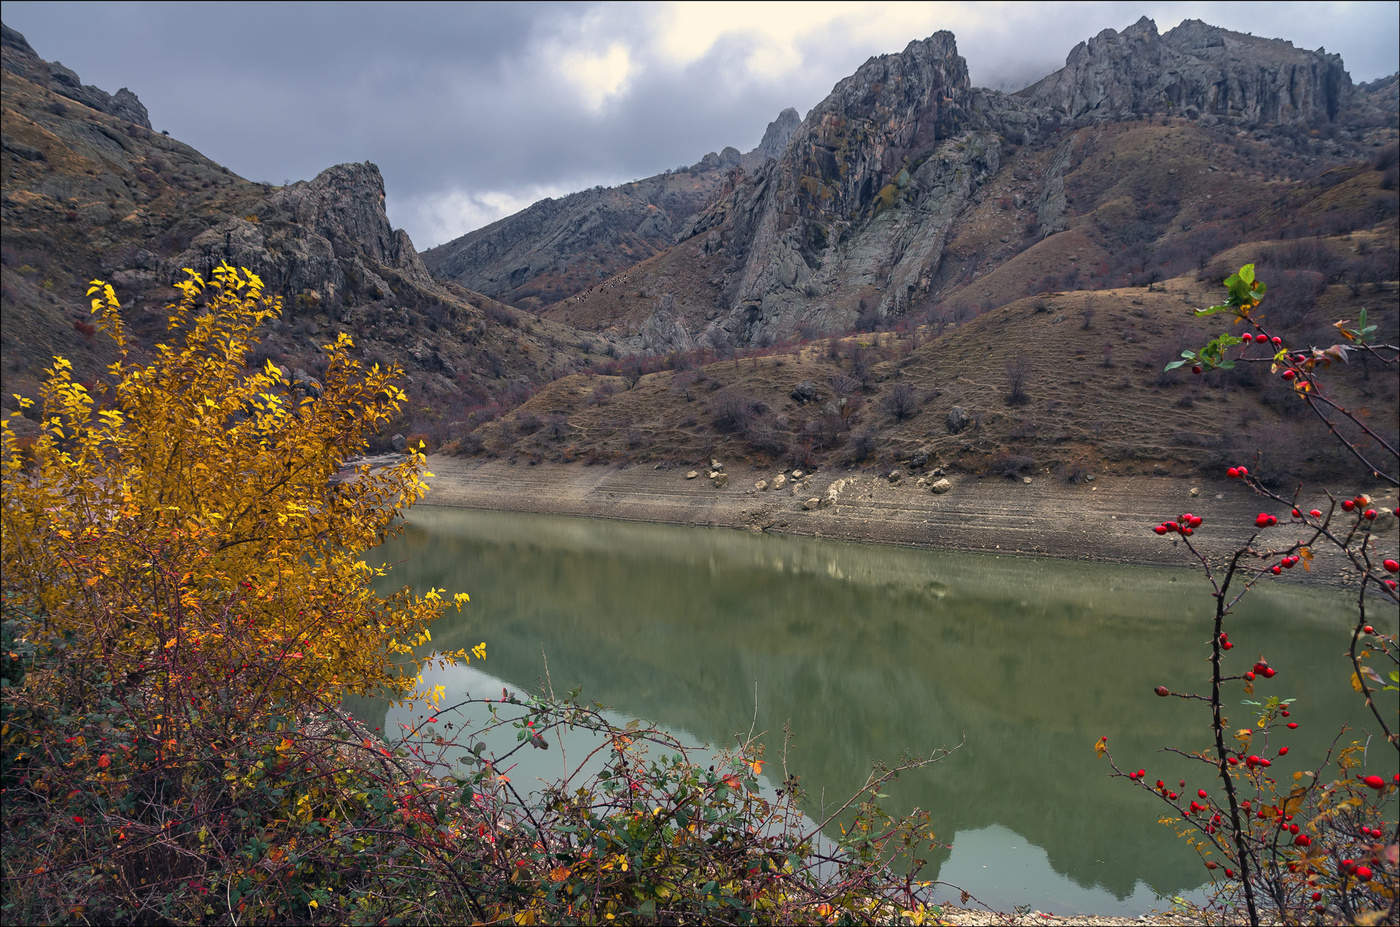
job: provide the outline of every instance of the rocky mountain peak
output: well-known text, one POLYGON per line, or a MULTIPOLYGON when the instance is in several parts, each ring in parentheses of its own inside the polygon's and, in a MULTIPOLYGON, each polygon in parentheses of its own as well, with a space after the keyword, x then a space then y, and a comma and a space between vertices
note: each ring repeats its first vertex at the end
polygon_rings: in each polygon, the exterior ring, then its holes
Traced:
POLYGON ((789 107, 781 111, 777 118, 769 123, 759 144, 755 149, 743 156, 742 165, 747 171, 752 171, 767 161, 776 159, 782 155, 790 139, 801 123, 801 117, 795 108, 789 107))
POLYGON ((39 58, 22 34, 0 23, 0 64, 3 68, 55 93, 96 110, 148 129, 152 128, 146 108, 132 91, 123 87, 114 94, 110 94, 94 86, 82 84, 77 74, 58 62, 46 62, 39 58))
POLYGON ((1197 20, 1188 20, 1161 36, 1152 20, 1145 17, 1120 31, 1107 29, 1071 50, 1063 68, 1021 92, 1021 96, 1059 116, 1078 122, 1114 120, 1154 114, 1169 114, 1230 120, 1249 125, 1274 124, 1314 126, 1334 122, 1353 94, 1351 81, 1337 55, 1298 49, 1287 41, 1261 38, 1218 28, 1197 20))
POLYGON ((364 301, 414 301, 410 291, 433 289, 433 281, 405 231, 392 229, 384 211, 384 181, 376 164, 368 162, 336 165, 323 171, 312 180, 293 183, 274 192, 252 216, 232 217, 197 236, 186 251, 169 262, 168 271, 184 266, 207 269, 225 260, 240 266, 265 268, 263 275, 277 292, 304 295, 327 308, 364 301))

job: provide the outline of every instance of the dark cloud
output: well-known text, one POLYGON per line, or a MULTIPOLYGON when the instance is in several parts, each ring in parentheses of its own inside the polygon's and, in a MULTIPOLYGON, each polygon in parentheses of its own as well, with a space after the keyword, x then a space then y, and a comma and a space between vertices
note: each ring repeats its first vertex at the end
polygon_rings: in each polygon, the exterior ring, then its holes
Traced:
POLYGON ((1171 3, 893 5, 894 26, 876 29, 886 7, 834 8, 836 20, 794 23, 796 38, 775 49, 773 31, 787 21, 770 12, 760 28, 744 31, 753 7, 714 7, 714 17, 731 17, 734 26, 694 59, 665 51, 666 7, 618 4, 27 3, 5 3, 4 22, 24 33, 42 57, 61 60, 89 82, 110 91, 128 86, 148 105, 153 123, 248 178, 276 183, 311 177, 332 163, 373 159, 385 173, 391 215, 424 248, 527 204, 535 197, 644 176, 698 160, 706 151, 756 145, 768 121, 787 105, 804 113, 872 54, 893 52, 941 27, 953 29, 976 84, 1014 90, 1059 67, 1073 45, 1107 27, 1122 28, 1146 13, 1164 30, 1187 17, 1343 53, 1356 80, 1381 76, 1396 70, 1395 5, 1171 3), (629 60, 628 77, 611 97, 595 89, 592 107, 576 86, 592 55, 629 60))

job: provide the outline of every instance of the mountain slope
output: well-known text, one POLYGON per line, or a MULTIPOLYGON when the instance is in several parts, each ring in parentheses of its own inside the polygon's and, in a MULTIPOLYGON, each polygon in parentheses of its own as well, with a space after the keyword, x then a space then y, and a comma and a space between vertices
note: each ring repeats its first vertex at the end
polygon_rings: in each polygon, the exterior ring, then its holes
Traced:
POLYGON ((113 281, 126 305, 144 307, 131 318, 137 337, 149 343, 164 331, 161 308, 172 299, 169 285, 188 267, 203 273, 224 260, 254 269, 284 301, 283 317, 268 324, 258 360, 269 358, 313 378, 322 357, 319 347, 341 330, 351 333, 365 359, 401 363, 417 405, 402 427, 433 428, 509 389, 527 390, 582 357, 579 334, 554 323, 540 322, 484 296, 433 280, 404 232, 392 229, 385 215, 383 178, 373 164, 338 165, 307 181, 276 188, 244 180, 180 142, 150 130, 144 109, 129 90, 113 96, 80 84, 72 73, 41 61, 20 35, 6 28, 3 47, 3 228, 0 357, 7 393, 28 391, 43 362, 57 353, 70 357, 79 371, 92 371, 109 357, 104 338, 92 335, 82 291, 94 276, 113 281))
POLYGON ((544 199, 522 211, 425 252, 423 257, 432 273, 524 308, 537 309, 568 297, 668 247, 710 201, 736 167, 750 172, 781 153, 799 120, 795 110, 786 109, 768 127, 758 147, 744 155, 731 147, 708 155, 694 165, 611 188, 597 187, 558 199, 544 199))
MULTIPOLYGON (((736 177, 691 226, 691 241, 625 271, 627 299, 608 281, 546 311, 546 316, 596 326, 648 353, 669 344, 756 345, 803 335, 972 311, 1046 288, 1049 277, 1107 267, 1107 258, 1131 250, 1143 257, 1132 268, 1139 276, 1181 272, 1183 260, 1199 261, 1231 242, 1268 224, 1226 225, 1251 212, 1252 202, 1369 155, 1396 137, 1396 114, 1381 118, 1380 90, 1355 89, 1337 57, 1188 22, 1161 37, 1148 19, 1119 32, 1109 30, 1071 52, 1067 66, 1016 96, 972 88, 951 34, 943 33, 867 62, 808 114, 781 157, 753 174, 736 177), (704 255, 705 273, 686 274, 698 249, 704 255), (671 334, 662 344, 648 334, 659 324, 671 334), (705 285, 674 289, 666 284, 687 278, 705 285), (984 277, 1015 263, 994 285, 984 277)), ((1132 279, 1106 271, 1079 279, 1114 286, 1132 279)), ((1390 220, 1381 212, 1350 217, 1354 228, 1390 220)))

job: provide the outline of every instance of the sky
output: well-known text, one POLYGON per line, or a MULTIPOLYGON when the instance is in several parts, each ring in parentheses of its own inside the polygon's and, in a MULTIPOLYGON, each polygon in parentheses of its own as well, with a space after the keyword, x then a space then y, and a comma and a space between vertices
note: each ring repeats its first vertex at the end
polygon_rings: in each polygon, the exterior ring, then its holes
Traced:
POLYGON ((388 217, 424 251, 547 197, 635 179, 694 162, 730 144, 744 152, 756 146, 767 124, 786 106, 805 114, 870 56, 896 52, 942 28, 953 31, 975 86, 1017 90, 1062 66, 1073 45, 1106 28, 1122 29, 1146 14, 1163 33, 1186 18, 1339 53, 1358 83, 1400 71, 1399 3, 1104 2, 1100 3, 407 3, 77 3, 6 0, 2 20, 25 35, 41 58, 59 61, 108 93, 128 86, 149 109, 152 124, 248 179, 276 184, 310 178, 335 163, 373 160, 385 176, 388 217))

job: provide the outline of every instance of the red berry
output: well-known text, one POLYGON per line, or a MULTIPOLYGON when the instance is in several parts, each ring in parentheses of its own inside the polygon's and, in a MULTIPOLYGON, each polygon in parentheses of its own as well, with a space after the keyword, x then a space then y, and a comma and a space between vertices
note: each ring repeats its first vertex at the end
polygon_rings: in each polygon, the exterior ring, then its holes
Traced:
POLYGON ((1191 536, 1194 532, 1193 528, 1187 526, 1180 529, 1180 533, 1184 536, 1191 536))
POLYGON ((1244 466, 1238 467, 1239 474, 1241 477, 1248 476, 1249 472, 1248 468, 1244 466))
POLYGON ((1299 726, 1297 722, 1288 722, 1286 726, 1290 729, 1295 729, 1299 726))
POLYGON ((1393 573, 1400 572, 1400 561, 1393 559, 1387 559, 1383 561, 1384 570, 1393 573))
POLYGON ((1374 627, 1370 625, 1365 625, 1362 632, 1369 634, 1375 634, 1374 627))
POLYGON ((1289 747, 1285 746, 1279 748, 1278 755, 1281 756, 1285 756, 1289 751, 1289 747))
POLYGON ((1342 503, 1342 508, 1346 511, 1352 511, 1356 507, 1356 503, 1352 500, 1344 500, 1342 503))
POLYGON ((1252 682, 1255 678, 1255 673, 1252 671, 1247 671, 1242 677, 1247 681, 1252 682))
POLYGON ((1230 478, 1237 478, 1240 476, 1238 468, 1234 467, 1227 468, 1227 476, 1230 478))
POLYGON ((1202 525, 1204 519, 1199 516, 1191 515, 1189 518, 1190 527, 1196 528, 1202 525))
POLYGON ((1312 509, 1309 513, 1310 516, 1314 518, 1318 518, 1322 516, 1322 512, 1317 509, 1312 509))
POLYGON ((1310 837, 1305 834, 1298 834, 1293 841, 1294 845, 1305 847, 1309 846, 1311 842, 1310 837))
POLYGON ((1253 335, 1247 332, 1242 334, 1241 338, 1244 343, 1251 343, 1253 340, 1253 335))
POLYGON ((1368 786, 1377 790, 1381 790, 1385 788, 1385 781, 1380 775, 1368 775, 1361 777, 1361 781, 1368 786))
POLYGON ((1165 784, 1163 780, 1159 779, 1155 785, 1157 790, 1161 791, 1165 789, 1165 784))
POLYGON ((1179 797, 1177 792, 1172 791, 1168 791, 1167 797, 1171 800, 1175 800, 1179 797))
POLYGON ((1227 650, 1231 649, 1235 645, 1231 642, 1227 640, 1222 642, 1222 649, 1227 650))
POLYGON ((1377 516, 1377 512, 1373 509, 1366 509, 1362 516, 1369 520, 1374 520, 1377 516))
POLYGON ((1223 870, 1227 878, 1233 878, 1234 874, 1233 870, 1227 867, 1223 870))
POLYGON ((1320 901, 1322 897, 1322 892, 1314 892, 1310 898, 1314 901, 1320 901))
POLYGON ((1139 779, 1143 778, 1145 775, 1145 769, 1139 769, 1136 774, 1136 778, 1139 779))
POLYGON ((1288 717, 1291 713, 1286 709, 1285 709, 1281 711, 1281 715, 1284 717, 1288 717))
POLYGON ((1255 523, 1256 527, 1261 528, 1268 527, 1273 517, 1266 513, 1261 512, 1256 516, 1255 523))
POLYGON ((1301 513, 1299 509, 1293 508, 1291 511, 1291 516, 1296 519, 1301 517, 1301 513))
POLYGON ((1199 375, 1203 373, 1203 369, 1201 365, 1197 364, 1198 365, 1193 365, 1191 369, 1193 374, 1199 375))
POLYGON ((1369 866, 1361 865, 1356 867, 1354 873, 1359 880, 1368 881, 1372 878, 1373 872, 1369 866))
POLYGON ((1272 567, 1270 572, 1275 575, 1279 575, 1282 571, 1282 566, 1276 565, 1272 567))
POLYGON ((1204 799, 1208 797, 1208 794, 1206 790, 1202 788, 1203 789, 1198 789, 1198 797, 1204 799))
POLYGON ((1167 528, 1164 524, 1159 524, 1153 528, 1154 533, 1160 536, 1164 535, 1169 532, 1167 528))
POLYGON ((1283 371, 1281 375, 1283 379, 1292 381, 1296 377, 1296 373, 1291 367, 1283 371))
POLYGON ((1272 678, 1277 672, 1271 667, 1266 667, 1262 670, 1262 674, 1266 678, 1272 678))
POLYGON ((1272 344, 1277 347, 1282 345, 1282 340, 1280 336, 1275 336, 1270 339, 1272 344))

